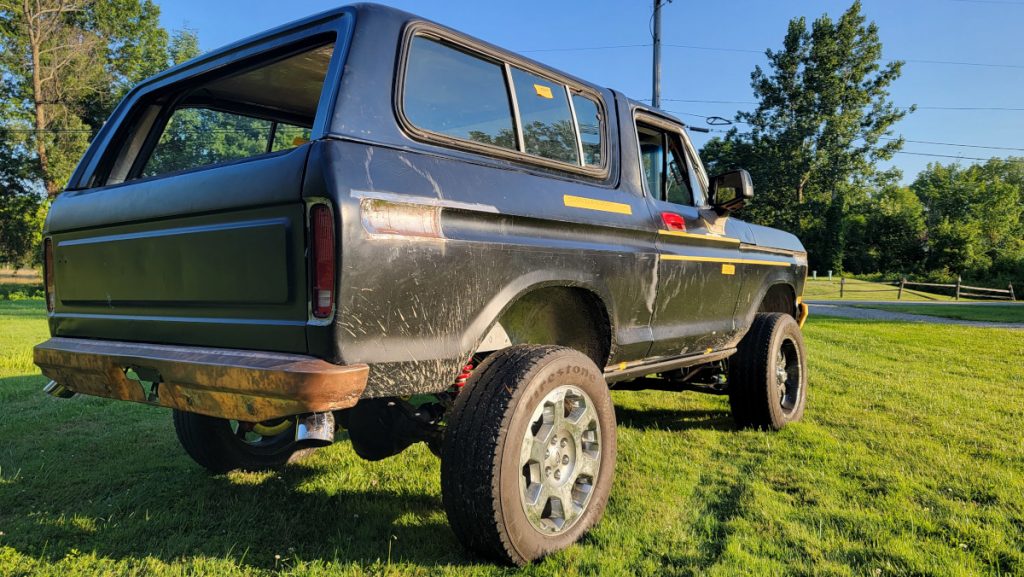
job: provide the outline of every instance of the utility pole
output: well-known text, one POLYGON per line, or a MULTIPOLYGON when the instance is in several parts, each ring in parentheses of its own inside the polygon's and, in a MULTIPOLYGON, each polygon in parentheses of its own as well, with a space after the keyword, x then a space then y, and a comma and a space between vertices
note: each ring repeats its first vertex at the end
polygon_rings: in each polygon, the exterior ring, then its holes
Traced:
POLYGON ((660 96, 661 40, 661 7, 663 0, 654 0, 653 25, 653 52, 652 91, 652 106, 655 108, 660 108, 660 96))

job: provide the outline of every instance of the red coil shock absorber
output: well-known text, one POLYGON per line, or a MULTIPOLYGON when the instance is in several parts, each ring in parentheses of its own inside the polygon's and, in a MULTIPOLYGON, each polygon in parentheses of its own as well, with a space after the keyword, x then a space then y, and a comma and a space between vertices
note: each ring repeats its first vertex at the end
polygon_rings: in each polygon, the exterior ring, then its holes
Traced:
POLYGON ((472 373, 474 366, 470 360, 462 369, 462 371, 456 379, 454 383, 455 390, 461 390, 472 373))

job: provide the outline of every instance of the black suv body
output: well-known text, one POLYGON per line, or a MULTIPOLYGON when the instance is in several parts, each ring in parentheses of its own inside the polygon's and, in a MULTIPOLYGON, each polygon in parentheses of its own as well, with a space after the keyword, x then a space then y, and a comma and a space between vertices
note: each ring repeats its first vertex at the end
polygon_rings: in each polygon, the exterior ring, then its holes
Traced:
MULTIPOLYGON (((800 298, 806 275, 806 253, 794 235, 742 222, 731 215, 752 192, 744 172, 708 178, 680 120, 629 98, 410 14, 375 5, 355 5, 321 14, 227 46, 144 81, 124 99, 94 141, 46 220, 47 280, 51 340, 36 347, 36 358, 56 395, 83 393, 170 406, 187 450, 211 470, 279 465, 332 438, 337 419, 347 426, 359 453, 372 459, 394 454, 414 440, 424 440, 453 463, 478 446, 461 446, 450 431, 515 423, 518 397, 486 402, 512 411, 496 425, 470 424, 468 403, 498 382, 562 407, 593 407, 594 427, 567 428, 563 438, 578 451, 554 456, 583 469, 588 446, 603 458, 605 472, 578 473, 572 486, 599 487, 570 515, 574 492, 548 498, 535 512, 528 502, 539 473, 524 473, 537 459, 517 464, 523 511, 537 537, 475 541, 476 521, 452 521, 471 548, 521 563, 572 542, 600 516, 614 458, 614 417, 608 422, 607 384, 729 392, 744 424, 778 426, 802 413, 806 384, 799 330, 807 311, 800 298), (787 403, 787 369, 797 363, 788 415, 767 420, 737 390, 787 403), (558 364, 584 380, 547 391, 529 368, 558 364), (238 447, 210 448, 231 438, 238 447)), ((487 482, 455 466, 444 488, 487 482)), ((466 508, 445 498, 451 516, 466 508)))

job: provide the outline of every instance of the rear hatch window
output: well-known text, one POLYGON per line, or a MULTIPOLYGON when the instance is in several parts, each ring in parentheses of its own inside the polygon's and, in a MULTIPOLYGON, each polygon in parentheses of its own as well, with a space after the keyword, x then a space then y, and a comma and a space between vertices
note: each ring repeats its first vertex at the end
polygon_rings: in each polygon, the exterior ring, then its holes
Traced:
POLYGON ((106 175, 97 184, 116 184, 127 181, 164 175, 286 150, 304 144, 309 139, 334 46, 330 43, 255 65, 243 70, 158 96, 139 109, 114 156, 109 159, 106 175))

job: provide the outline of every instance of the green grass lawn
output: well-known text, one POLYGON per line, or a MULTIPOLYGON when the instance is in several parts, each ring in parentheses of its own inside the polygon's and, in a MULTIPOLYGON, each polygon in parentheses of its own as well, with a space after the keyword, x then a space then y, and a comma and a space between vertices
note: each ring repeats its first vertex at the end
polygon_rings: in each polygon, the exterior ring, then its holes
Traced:
POLYGON ((916 305, 883 304, 875 305, 858 305, 859 308, 869 308, 904 313, 916 314, 973 321, 1017 323, 1024 323, 1024 303, 1020 304, 992 305, 981 306, 949 304, 931 306, 926 304, 916 305))
MULTIPOLYGON (((847 278, 842 298, 840 295, 840 280, 837 276, 832 282, 822 276, 817 279, 809 277, 805 285, 804 298, 808 300, 862 300, 897 301, 898 287, 892 285, 847 278)), ((955 299, 950 296, 915 290, 905 289, 900 300, 911 301, 950 301, 955 299)))
MULTIPOLYGON (((693 393, 614 392, 619 429, 619 459, 614 487, 605 519, 583 542, 522 571, 525 575, 1024 575, 1024 360, 1024 332, 932 325, 876 323, 813 316, 805 328, 812 370, 809 404, 804 421, 776 434, 734 430, 725 399, 693 393)), ((382 463, 362 462, 343 441, 280 473, 208 476, 188 459, 175 440, 167 410, 91 398, 51 399, 39 392, 44 382, 30 362, 30 346, 47 336, 41 301, 0 302, 0 575, 72 577, 91 575, 520 575, 464 554, 447 526, 439 494, 438 461, 421 445, 382 463)))

